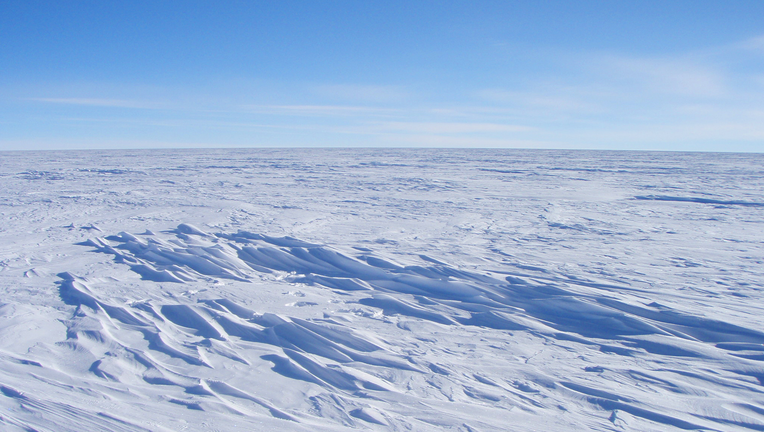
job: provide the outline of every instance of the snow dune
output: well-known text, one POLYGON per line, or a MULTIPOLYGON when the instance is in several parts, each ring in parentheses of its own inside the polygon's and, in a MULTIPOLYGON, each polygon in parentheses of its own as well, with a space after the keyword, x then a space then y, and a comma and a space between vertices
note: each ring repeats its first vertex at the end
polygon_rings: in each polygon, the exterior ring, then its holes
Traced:
POLYGON ((21 153, 3 153, 2 238, 0 320, 0 424, 9 430, 505 430, 764 430, 764 320, 762 313, 764 246, 764 161, 760 155, 725 155, 582 152, 470 151, 233 151, 21 153))

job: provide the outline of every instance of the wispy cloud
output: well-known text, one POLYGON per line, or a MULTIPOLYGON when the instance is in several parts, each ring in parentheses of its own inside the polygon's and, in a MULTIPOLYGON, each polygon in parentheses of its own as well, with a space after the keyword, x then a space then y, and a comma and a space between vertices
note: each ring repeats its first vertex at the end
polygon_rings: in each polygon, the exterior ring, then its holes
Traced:
POLYGON ((475 99, 489 106, 498 116, 504 108, 506 118, 512 123, 538 127, 529 137, 574 143, 582 147, 621 146, 628 148, 670 148, 676 143, 707 143, 711 142, 740 143, 741 148, 759 147, 764 152, 764 144, 758 142, 764 135, 764 75, 759 67, 764 49, 764 35, 736 43, 683 53, 650 57, 595 53, 581 54, 577 59, 562 55, 557 72, 532 80, 526 80, 522 87, 486 88, 473 93, 475 99))
POLYGON ((583 99, 575 95, 576 91, 548 85, 538 85, 547 91, 511 90, 499 88, 482 89, 475 92, 475 97, 483 101, 504 106, 522 106, 526 108, 543 109, 557 111, 588 111, 600 109, 595 103, 583 99))
POLYGON ((331 84, 333 85, 320 85, 313 88, 313 93, 320 97, 335 100, 343 100, 364 103, 383 104, 401 102, 411 98, 412 94, 401 86, 379 85, 331 84))
POLYGON ((496 138, 474 137, 439 135, 419 134, 406 134, 408 135, 393 136, 385 137, 383 141, 385 145, 412 147, 460 148, 561 148, 566 145, 562 142, 558 142, 539 140, 523 140, 504 138, 496 138))
POLYGON ((38 102, 58 104, 69 105, 78 105, 104 107, 126 108, 147 109, 160 109, 167 108, 167 106, 156 102, 146 101, 139 101, 118 99, 96 98, 25 98, 25 100, 38 102))
POLYGON ((717 97, 726 95, 728 90, 724 73, 713 66, 689 59, 675 58, 644 58, 607 56, 591 63, 596 69, 598 75, 606 82, 617 83, 623 86, 625 93, 629 93, 649 91, 655 93, 667 94, 701 98, 706 97, 717 97))
POLYGON ((383 123, 378 126, 380 130, 413 133, 442 134, 465 134, 484 133, 507 132, 526 132, 535 129, 526 126, 492 123, 468 123, 446 122, 389 122, 383 123))
MULTIPOLYGON (((622 143, 638 149, 660 149, 669 144, 674 146, 681 145, 688 150, 706 150, 705 146, 711 143, 731 143, 737 141, 759 147, 758 151, 762 151, 761 143, 764 138, 764 127, 748 122, 738 122, 723 121, 714 123, 691 122, 679 122, 667 124, 657 124, 647 127, 615 125, 606 127, 568 133, 567 139, 573 142, 586 143, 595 146, 602 146, 606 148, 608 143, 622 143)), ((720 150, 731 151, 735 148, 725 148, 720 150)))
POLYGON ((745 40, 733 45, 733 47, 739 48, 745 50, 754 52, 758 54, 764 55, 764 35, 760 35, 762 36, 755 37, 745 40))
POLYGON ((344 116, 367 115, 388 115, 395 114, 398 110, 390 108, 380 108, 365 106, 327 105, 244 105, 240 107, 243 111, 264 114, 273 114, 303 116, 344 116))
POLYGON ((11 99, 34 109, 34 116, 46 115, 47 124, 65 125, 70 130, 102 131, 104 137, 115 135, 178 137, 178 143, 204 137, 208 142, 235 145, 255 142, 271 145, 349 145, 467 147, 646 148, 676 148, 677 142, 689 149, 711 142, 738 143, 738 148, 764 147, 764 76, 759 65, 764 54, 764 35, 736 43, 672 55, 650 56, 592 53, 559 55, 548 73, 525 77, 516 84, 509 80, 479 88, 466 84, 457 88, 423 87, 419 90, 401 86, 341 84, 301 84, 292 90, 279 87, 270 93, 238 84, 202 90, 179 87, 143 89, 88 87, 45 90, 44 96, 70 95, 75 97, 26 97, 17 93, 11 99), (102 107, 102 110, 80 110, 76 107, 102 107), (58 106, 72 107, 64 115, 58 106), (46 108, 28 103, 45 104, 52 109, 46 108), (129 108, 136 111, 108 109, 129 108))
POLYGON ((138 148, 151 149, 174 148, 208 148, 221 147, 221 145, 213 141, 148 140, 142 139, 126 139, 112 138, 84 139, 80 137, 76 138, 57 138, 46 138, 11 140, 0 140, 0 149, 12 151, 31 150, 53 150, 66 149, 77 150, 100 149, 115 149, 138 148))

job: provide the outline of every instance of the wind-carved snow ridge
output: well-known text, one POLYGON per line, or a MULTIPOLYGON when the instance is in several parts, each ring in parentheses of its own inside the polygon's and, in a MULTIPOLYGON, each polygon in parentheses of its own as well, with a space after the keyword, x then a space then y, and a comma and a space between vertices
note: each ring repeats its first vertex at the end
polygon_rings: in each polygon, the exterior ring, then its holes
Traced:
POLYGON ((700 197, 684 197, 676 196, 654 195, 648 195, 644 196, 635 196, 635 199, 640 200, 668 201, 681 202, 685 202, 717 205, 722 206, 737 206, 760 207, 764 207, 764 203, 760 202, 737 200, 724 200, 700 197))
MULTIPOLYGON (((630 290, 627 286, 610 286, 573 280, 566 283, 594 288, 602 292, 598 295, 586 295, 568 290, 561 284, 528 275, 505 276, 504 280, 455 269, 445 264, 403 267, 369 255, 354 259, 325 247, 288 237, 276 238, 247 232, 207 234, 190 225, 182 224, 175 231, 178 239, 172 243, 160 241, 150 237, 145 240, 124 232, 108 239, 119 244, 115 249, 106 239, 91 240, 86 243, 115 256, 118 261, 126 263, 145 279, 162 282, 179 282, 215 277, 245 281, 254 277, 253 272, 286 272, 291 282, 322 286, 343 291, 369 291, 370 295, 358 303, 379 308, 388 314, 399 314, 447 324, 474 325, 507 330, 539 330, 547 326, 556 330, 594 338, 631 340, 627 336, 652 335, 715 343, 724 348, 736 343, 764 344, 764 332, 680 313, 659 305, 648 307, 630 305, 607 296, 607 291, 630 290), (413 302, 399 297, 400 293, 413 296, 413 302)), ((645 350, 669 350, 657 342, 632 342, 645 350)))
MULTIPOLYGON (((162 235, 124 233, 81 243, 112 256, 145 280, 161 284, 235 283, 261 290, 264 285, 316 287, 330 292, 348 308, 324 313, 323 318, 300 318, 224 298, 195 295, 115 300, 99 296, 97 287, 107 282, 60 273, 59 293, 64 302, 76 308, 66 327, 66 339, 56 348, 76 357, 84 374, 97 381, 121 384, 144 392, 171 395, 159 398, 175 406, 227 415, 271 417, 294 425, 315 423, 317 417, 343 427, 379 428, 386 430, 436 430, 446 425, 463 424, 462 430, 503 430, 507 420, 549 411, 571 418, 554 424, 588 424, 580 405, 598 407, 613 425, 701 430, 764 429, 764 331, 680 312, 664 305, 636 300, 641 292, 634 288, 508 266, 505 270, 484 274, 466 271, 423 256, 422 265, 400 265, 376 256, 369 248, 355 258, 331 248, 289 237, 275 237, 243 231, 211 234, 186 223, 162 235), (580 366, 574 376, 554 376, 532 365, 550 349, 580 366), (287 397, 252 386, 253 380, 262 383, 302 382, 287 397), (393 342, 374 335, 373 326, 383 326, 388 336, 397 331, 401 339, 393 342), (453 346, 439 346, 438 333, 450 332, 453 346)), ((291 305, 320 306, 308 300, 291 305)))

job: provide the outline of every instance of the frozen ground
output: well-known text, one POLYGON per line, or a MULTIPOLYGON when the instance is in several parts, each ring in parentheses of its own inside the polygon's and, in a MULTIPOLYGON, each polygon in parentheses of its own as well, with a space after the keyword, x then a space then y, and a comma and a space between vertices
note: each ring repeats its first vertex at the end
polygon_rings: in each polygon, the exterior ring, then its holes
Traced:
POLYGON ((207 150, 201 151, 24 152, 0 153, 0 424, 4 430, 106 431, 253 430, 315 431, 370 430, 418 431, 595 430, 764 430, 764 155, 601 152, 449 150, 207 150))

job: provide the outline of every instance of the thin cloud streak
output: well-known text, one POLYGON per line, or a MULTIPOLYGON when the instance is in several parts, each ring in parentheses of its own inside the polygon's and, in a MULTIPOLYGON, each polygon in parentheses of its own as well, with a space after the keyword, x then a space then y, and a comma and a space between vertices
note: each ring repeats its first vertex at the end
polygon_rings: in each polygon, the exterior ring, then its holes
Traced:
POLYGON ((398 109, 388 108, 380 108, 365 106, 325 105, 245 105, 240 107, 243 112, 248 112, 266 114, 276 114, 298 116, 314 116, 318 115, 333 116, 351 116, 359 114, 376 115, 391 115, 402 112, 398 109))
POLYGON ((25 98, 24 100, 47 103, 70 105, 78 105, 104 107, 125 108, 148 109, 163 109, 168 107, 155 102, 126 100, 118 99, 88 98, 25 98))
POLYGON ((445 122, 390 122, 379 125, 380 130, 407 132, 437 134, 452 134, 506 132, 527 132, 535 129, 526 126, 492 123, 467 123, 445 122))
POLYGON ((331 85, 323 85, 315 87, 313 91, 317 96, 332 99, 341 99, 355 102, 376 104, 397 103, 404 101, 411 98, 412 94, 403 88, 398 86, 372 85, 335 84, 331 85))
POLYGON ((319 130, 320 128, 313 125, 277 124, 240 121, 234 121, 203 119, 191 119, 183 118, 162 120, 138 118, 105 118, 71 117, 65 117, 55 120, 62 122, 69 122, 73 124, 91 123, 98 124, 109 124, 121 127, 132 127, 155 126, 167 128, 192 128, 207 127, 223 129, 232 128, 269 129, 282 130, 319 130))
POLYGON ((418 147, 451 148, 565 148, 565 143, 561 142, 538 140, 525 140, 494 138, 467 137, 421 134, 412 134, 410 135, 386 136, 382 142, 387 146, 418 147))
POLYGON ((648 91, 654 94, 676 95, 697 98, 721 97, 728 94, 724 74, 711 66, 678 59, 631 58, 625 57, 607 57, 594 64, 600 72, 609 75, 604 79, 612 81, 622 81, 623 90, 631 89, 631 92, 648 91))

